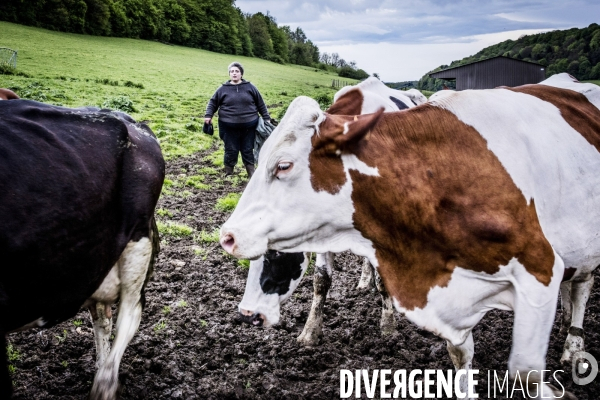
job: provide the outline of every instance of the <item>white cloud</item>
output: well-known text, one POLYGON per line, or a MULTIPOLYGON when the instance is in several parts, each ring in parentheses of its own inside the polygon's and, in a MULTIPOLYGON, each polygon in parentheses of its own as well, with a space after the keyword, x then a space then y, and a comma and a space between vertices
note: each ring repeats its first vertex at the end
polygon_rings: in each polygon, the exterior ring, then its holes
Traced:
POLYGON ((371 73, 379 72, 385 80, 400 80, 417 79, 426 72, 436 67, 475 53, 488 46, 509 38, 518 39, 513 32, 535 32, 576 27, 584 27, 596 21, 600 12, 600 0, 489 0, 485 1, 463 0, 328 0, 237 0, 236 5, 244 12, 269 12, 280 25, 288 25, 293 29, 299 26, 322 52, 336 52, 347 61, 356 61, 359 67, 371 73))
POLYGON ((466 38, 462 38, 462 42, 444 43, 414 44, 382 43, 372 44, 334 44, 319 47, 322 52, 336 52, 347 61, 356 61, 358 66, 370 73, 378 73, 383 81, 392 82, 412 80, 418 80, 426 73, 441 65, 448 64, 452 61, 475 54, 481 49, 508 39, 517 40, 521 35, 539 33, 539 30, 519 30, 517 31, 487 34, 466 38))

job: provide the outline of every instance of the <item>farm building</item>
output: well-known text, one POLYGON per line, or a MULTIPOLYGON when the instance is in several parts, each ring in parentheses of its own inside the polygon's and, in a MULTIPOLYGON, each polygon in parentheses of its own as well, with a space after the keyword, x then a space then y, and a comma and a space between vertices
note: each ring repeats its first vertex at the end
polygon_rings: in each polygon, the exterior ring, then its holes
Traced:
POLYGON ((545 66, 537 63, 520 60, 503 56, 498 56, 491 58, 478 61, 468 64, 443 70, 429 74, 429 77, 438 79, 451 80, 456 80, 456 90, 477 89, 485 89, 494 88, 500 86, 507 86, 512 87, 527 84, 535 84, 545 79, 545 66))

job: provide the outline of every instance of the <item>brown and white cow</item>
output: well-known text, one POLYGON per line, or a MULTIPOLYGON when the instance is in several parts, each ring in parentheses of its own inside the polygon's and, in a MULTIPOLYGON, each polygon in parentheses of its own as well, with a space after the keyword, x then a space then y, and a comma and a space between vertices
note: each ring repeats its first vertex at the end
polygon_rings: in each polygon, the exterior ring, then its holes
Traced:
MULTIPOLYGON (((281 303, 287 300, 302 280, 309 261, 309 254, 300 253, 290 253, 268 252, 264 256, 250 262, 250 269, 243 298, 239 306, 239 320, 254 325, 261 326, 265 317, 251 310, 261 309, 263 314, 268 314, 267 318, 272 324, 279 321, 281 303)), ((348 103, 360 104, 359 113, 364 114, 384 107, 388 112, 411 108, 428 100, 417 90, 413 89, 408 97, 405 92, 391 89, 375 78, 370 78, 354 86, 346 86, 335 94, 334 103, 328 112, 334 113, 338 110, 344 110, 348 103)), ((316 345, 322 335, 323 308, 331 283, 334 255, 330 253, 316 255, 313 282, 314 293, 310 313, 303 330, 297 339, 299 343, 309 346, 316 345)), ((384 287, 378 274, 366 257, 357 289, 368 289, 374 286, 382 297, 382 313, 380 321, 380 328, 383 335, 392 334, 395 330, 393 304, 384 287)))
POLYGON ((538 372, 543 370, 560 285, 567 267, 574 280, 591 272, 600 262, 600 107, 596 91, 580 93, 546 85, 530 85, 517 88, 455 92, 405 112, 355 115, 356 105, 349 104, 347 115, 333 115, 322 112, 314 100, 300 96, 290 106, 276 133, 265 144, 260 158, 268 161, 259 166, 230 219, 221 227, 221 245, 235 257, 256 258, 269 249, 281 251, 348 251, 367 257, 378 270, 397 310, 418 326, 444 338, 456 369, 469 369, 474 355, 472 329, 489 309, 514 310, 513 341, 508 366, 511 375, 531 373, 529 383, 541 385, 540 397, 563 394, 543 382, 538 372))

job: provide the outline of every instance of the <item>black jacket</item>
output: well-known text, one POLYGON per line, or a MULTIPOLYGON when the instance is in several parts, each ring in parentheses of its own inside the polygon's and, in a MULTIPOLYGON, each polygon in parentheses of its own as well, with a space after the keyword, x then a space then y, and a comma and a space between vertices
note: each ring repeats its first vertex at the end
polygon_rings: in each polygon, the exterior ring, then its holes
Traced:
POLYGON ((243 123, 250 122, 256 119, 258 112, 266 120, 271 120, 265 104, 257 88, 248 81, 243 80, 240 84, 234 85, 229 81, 220 86, 209 101, 204 118, 212 118, 217 109, 219 110, 219 117, 220 121, 232 123, 243 123))

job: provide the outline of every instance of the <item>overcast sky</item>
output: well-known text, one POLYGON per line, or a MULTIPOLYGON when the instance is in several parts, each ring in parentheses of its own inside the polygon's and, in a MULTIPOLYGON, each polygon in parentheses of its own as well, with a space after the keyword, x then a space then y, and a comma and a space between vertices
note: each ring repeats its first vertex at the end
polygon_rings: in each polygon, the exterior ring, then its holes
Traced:
POLYGON ((336 52, 348 62, 356 60, 358 67, 370 73, 379 73, 383 81, 416 80, 429 71, 441 65, 476 53, 483 48, 507 39, 518 39, 521 35, 575 27, 583 28, 594 22, 600 23, 600 0, 480 0, 428 0, 422 1, 354 0, 236 0, 235 4, 245 13, 268 12, 276 18, 278 25, 288 25, 294 29, 299 26, 319 48, 321 52, 336 52))

